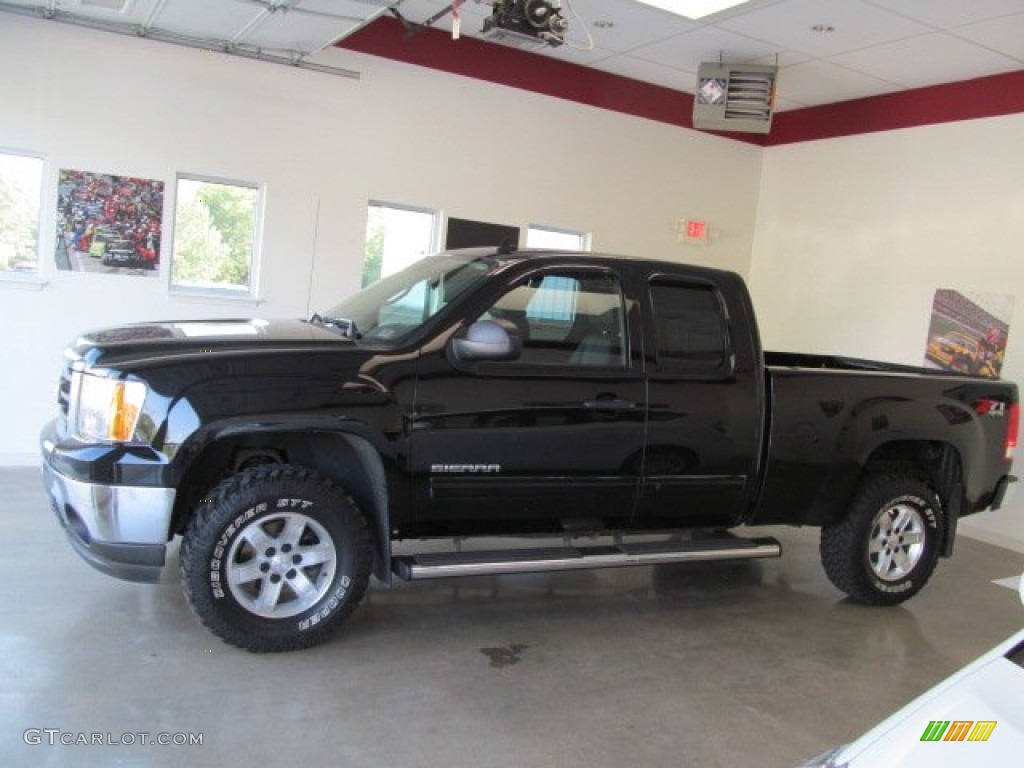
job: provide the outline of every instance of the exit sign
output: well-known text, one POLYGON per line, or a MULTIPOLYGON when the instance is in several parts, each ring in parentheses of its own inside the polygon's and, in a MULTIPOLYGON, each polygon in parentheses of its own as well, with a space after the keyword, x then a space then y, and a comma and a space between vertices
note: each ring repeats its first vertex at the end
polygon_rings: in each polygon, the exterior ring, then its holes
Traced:
POLYGON ((696 245, 703 245, 708 243, 709 237, 709 226, 707 221, 699 219, 678 219, 676 229, 680 242, 696 245))

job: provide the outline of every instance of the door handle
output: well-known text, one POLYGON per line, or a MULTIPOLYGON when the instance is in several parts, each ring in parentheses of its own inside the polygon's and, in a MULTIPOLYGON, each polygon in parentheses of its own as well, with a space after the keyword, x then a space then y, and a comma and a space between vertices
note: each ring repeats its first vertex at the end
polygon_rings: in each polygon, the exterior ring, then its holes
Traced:
POLYGON ((584 408, 596 410, 631 410, 637 407, 638 403, 631 401, 621 399, 613 394, 608 393, 599 395, 592 399, 583 401, 584 408))

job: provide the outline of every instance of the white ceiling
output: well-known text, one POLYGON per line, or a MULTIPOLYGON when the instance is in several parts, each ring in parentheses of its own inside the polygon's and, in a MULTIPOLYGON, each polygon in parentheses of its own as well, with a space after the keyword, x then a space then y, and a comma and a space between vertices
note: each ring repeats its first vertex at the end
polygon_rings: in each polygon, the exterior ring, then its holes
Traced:
POLYGON ((209 47, 238 49, 242 51, 263 50, 290 58, 304 57, 332 44, 388 10, 398 0, 0 0, 0 10, 14 10, 98 28, 190 44, 205 44, 209 47))
MULTIPOLYGON (((1024 69, 1024 0, 755 0, 698 21, 690 21, 629 0, 562 0, 570 28, 566 45, 536 51, 541 55, 692 93, 700 61, 780 64, 776 109, 783 111, 1024 69), (813 30, 821 24, 834 29, 828 33, 813 30)), ((267 49, 301 59, 348 35, 394 6, 409 22, 422 22, 450 4, 440 0, 0 0, 0 11, 16 6, 56 15, 124 25, 240 47, 267 49)), ((461 35, 478 36, 492 6, 483 0, 467 0, 461 10, 461 35)), ((437 29, 451 30, 451 16, 446 16, 434 24, 437 29)))

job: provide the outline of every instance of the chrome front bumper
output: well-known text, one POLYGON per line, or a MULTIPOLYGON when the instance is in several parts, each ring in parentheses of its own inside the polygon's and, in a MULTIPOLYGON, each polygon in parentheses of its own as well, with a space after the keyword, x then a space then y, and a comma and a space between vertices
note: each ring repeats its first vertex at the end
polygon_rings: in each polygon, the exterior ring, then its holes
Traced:
POLYGON ((50 465, 44 440, 42 469, 44 486, 59 520, 76 552, 88 563, 104 573, 129 581, 158 582, 164 563, 169 528, 176 491, 170 488, 122 486, 82 482, 63 475, 50 465))

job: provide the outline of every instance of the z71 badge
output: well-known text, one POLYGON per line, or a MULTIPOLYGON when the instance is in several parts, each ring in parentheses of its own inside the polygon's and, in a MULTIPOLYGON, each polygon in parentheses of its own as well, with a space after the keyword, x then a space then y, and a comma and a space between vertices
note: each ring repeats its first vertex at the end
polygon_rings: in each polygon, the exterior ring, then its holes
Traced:
POLYGON ((976 401, 974 411, 980 415, 1001 416, 1005 416, 1007 412, 1007 406, 1005 402, 998 400, 987 398, 982 398, 976 401))

